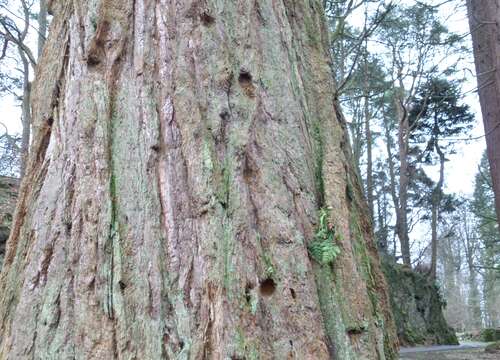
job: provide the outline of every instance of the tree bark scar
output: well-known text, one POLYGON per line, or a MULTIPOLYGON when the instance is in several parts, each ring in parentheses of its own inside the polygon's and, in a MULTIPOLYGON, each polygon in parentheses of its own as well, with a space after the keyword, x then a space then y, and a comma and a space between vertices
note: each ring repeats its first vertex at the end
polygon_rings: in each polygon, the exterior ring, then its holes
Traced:
POLYGON ((94 67, 100 64, 104 59, 106 54, 104 48, 106 39, 110 29, 110 24, 106 19, 98 24, 96 33, 94 37, 89 45, 87 52, 87 62, 90 67, 94 67))
POLYGON ((198 19, 204 26, 208 27, 215 23, 216 19, 208 5, 206 0, 194 0, 191 5, 188 9, 185 16, 194 20, 198 19))
POLYGON ((91 69, 102 66, 113 68, 116 61, 120 59, 126 43, 129 36, 128 32, 134 11, 134 0, 129 0, 124 3, 111 0, 102 0, 97 17, 98 21, 95 34, 88 46, 86 57, 87 63, 91 69))

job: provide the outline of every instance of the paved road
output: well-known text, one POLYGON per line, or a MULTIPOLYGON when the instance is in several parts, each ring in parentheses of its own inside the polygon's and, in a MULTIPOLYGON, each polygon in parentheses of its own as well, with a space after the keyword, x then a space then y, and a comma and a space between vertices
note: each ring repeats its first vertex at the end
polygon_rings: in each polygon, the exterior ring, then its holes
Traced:
POLYGON ((434 346, 410 348, 403 348, 400 354, 400 360, 500 360, 500 357, 498 353, 489 353, 484 351, 484 347, 489 344, 483 343, 477 343, 467 342, 457 346, 434 346))
POLYGON ((478 349, 486 347, 489 343, 477 342, 463 342, 459 345, 448 345, 428 346, 414 347, 408 348, 402 347, 400 350, 400 354, 406 354, 426 352, 450 351, 459 350, 478 349))

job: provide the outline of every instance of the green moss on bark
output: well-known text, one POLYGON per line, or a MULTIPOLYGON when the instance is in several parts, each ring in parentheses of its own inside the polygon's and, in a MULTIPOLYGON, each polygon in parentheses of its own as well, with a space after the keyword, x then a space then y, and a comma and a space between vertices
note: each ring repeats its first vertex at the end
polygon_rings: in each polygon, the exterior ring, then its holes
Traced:
POLYGON ((331 267, 322 266, 319 264, 313 264, 320 306, 322 312, 325 331, 328 337, 332 352, 335 356, 335 358, 348 360, 357 359, 353 351, 347 334, 347 330, 342 312, 342 304, 341 292, 334 286, 329 286, 329 284, 335 284, 334 280, 335 276, 331 267))
POLYGON ((315 171, 315 181, 318 205, 320 208, 324 206, 325 200, 325 186, 323 170, 324 164, 324 141, 323 136, 320 125, 316 120, 313 125, 313 137, 315 141, 316 148, 315 171))

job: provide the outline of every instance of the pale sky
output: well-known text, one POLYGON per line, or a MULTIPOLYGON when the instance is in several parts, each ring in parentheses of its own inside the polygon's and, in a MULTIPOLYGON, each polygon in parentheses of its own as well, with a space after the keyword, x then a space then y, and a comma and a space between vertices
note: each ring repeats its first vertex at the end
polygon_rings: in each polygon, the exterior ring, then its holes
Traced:
MULTIPOLYGON (((12 96, 6 96, 4 97, 0 97, 0 121, 8 127, 9 133, 13 134, 17 133, 21 133, 22 128, 21 123, 21 112, 19 107, 15 106, 16 105, 12 96)), ((2 128, 0 131, 4 131, 2 128)))

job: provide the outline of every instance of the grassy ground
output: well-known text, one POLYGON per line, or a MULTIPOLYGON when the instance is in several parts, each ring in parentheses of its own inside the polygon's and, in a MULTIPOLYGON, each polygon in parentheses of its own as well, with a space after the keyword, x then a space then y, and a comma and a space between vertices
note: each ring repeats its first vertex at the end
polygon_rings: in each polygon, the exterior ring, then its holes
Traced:
POLYGON ((473 349, 471 350, 458 351, 428 352, 405 354, 401 355, 400 360, 500 360, 500 354, 498 353, 495 354, 487 353, 482 349, 473 349))

